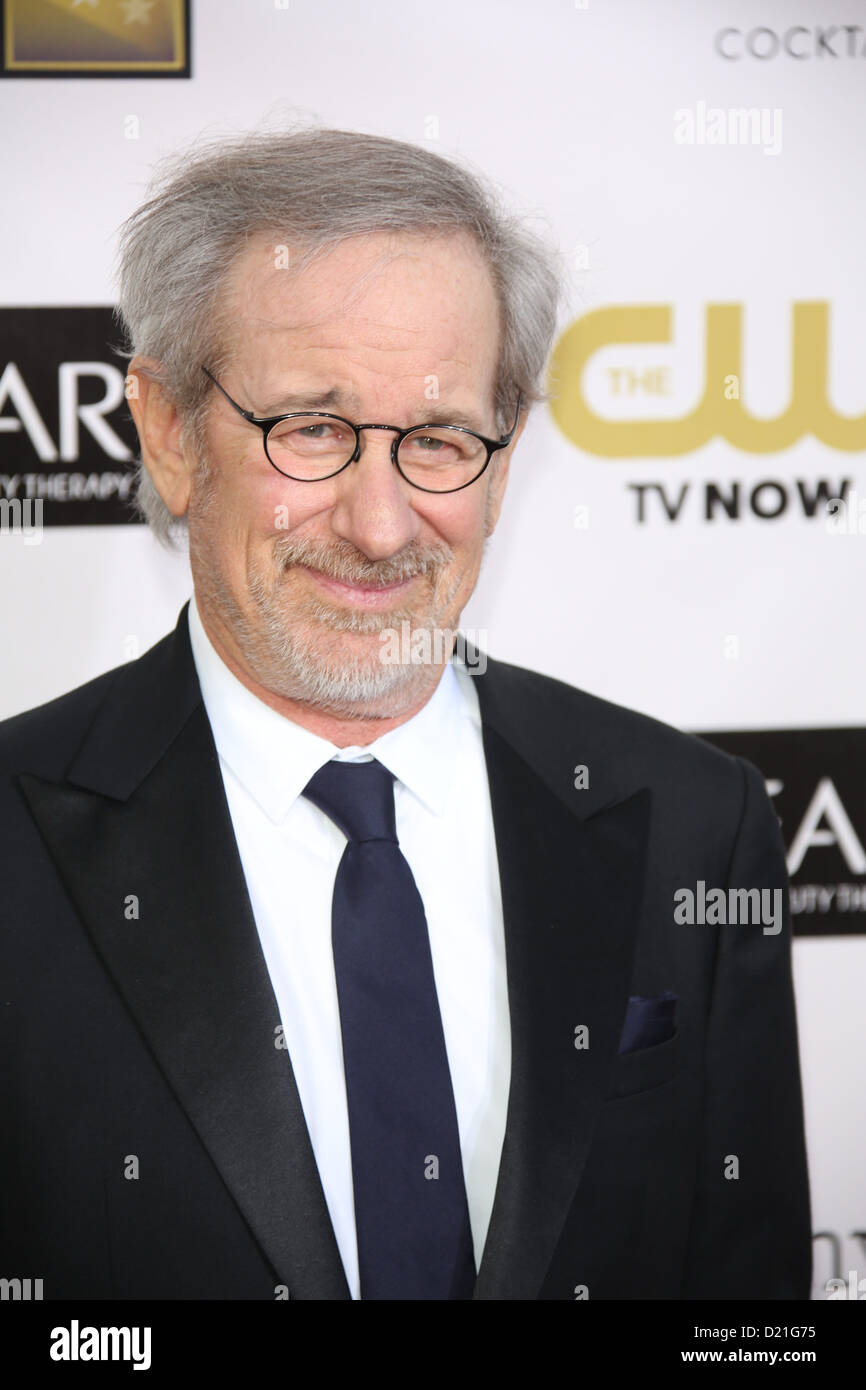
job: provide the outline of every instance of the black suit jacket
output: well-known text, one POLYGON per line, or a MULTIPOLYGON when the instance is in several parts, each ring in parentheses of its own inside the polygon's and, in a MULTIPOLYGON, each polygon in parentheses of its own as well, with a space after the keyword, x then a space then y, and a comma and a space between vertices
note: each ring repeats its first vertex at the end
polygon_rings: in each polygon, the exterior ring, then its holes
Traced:
MULTIPOLYGON (((809 1297, 809 1210, 790 959, 790 920, 776 937, 755 926, 677 925, 673 893, 691 885, 784 888, 786 881, 779 827, 756 769, 680 732, 528 670, 491 660, 477 679, 502 891, 513 1058, 506 1131, 492 1217, 474 1294, 478 1299, 788 1299, 809 1297), (575 788, 577 765, 587 765, 589 787, 575 788)), ((0 843, 2 847, 2 1090, 0 1275, 43 1279, 45 1298, 274 1299, 347 1299, 349 1295, 287 1052, 276 1045, 279 1015, 255 926, 192 656, 185 608, 174 631, 141 658, 0 726, 0 843)))

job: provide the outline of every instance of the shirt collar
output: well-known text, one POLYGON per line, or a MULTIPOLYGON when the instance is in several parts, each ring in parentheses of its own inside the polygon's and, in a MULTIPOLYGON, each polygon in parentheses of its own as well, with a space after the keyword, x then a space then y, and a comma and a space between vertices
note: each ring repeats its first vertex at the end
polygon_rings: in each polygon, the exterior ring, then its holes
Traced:
POLYGON ((189 608, 190 643, 205 706, 219 756, 273 822, 281 823, 316 771, 333 757, 348 761, 374 756, 436 815, 442 813, 461 755, 461 739, 472 722, 480 729, 478 698, 471 677, 456 657, 446 664, 433 694, 415 715, 369 744, 341 749, 270 707, 238 680, 215 650, 204 629, 193 596, 189 608))

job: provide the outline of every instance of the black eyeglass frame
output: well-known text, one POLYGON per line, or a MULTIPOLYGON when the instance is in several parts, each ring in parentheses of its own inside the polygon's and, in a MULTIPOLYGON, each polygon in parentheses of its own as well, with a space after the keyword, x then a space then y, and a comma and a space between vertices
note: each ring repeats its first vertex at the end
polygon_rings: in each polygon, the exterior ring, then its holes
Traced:
POLYGON ((498 440, 490 439, 466 428, 454 425, 446 427, 469 435, 483 443, 488 453, 484 464, 475 476, 457 488, 443 489, 426 488, 414 482, 403 472, 398 460, 398 451, 401 443, 409 435, 427 429, 440 429, 446 426, 429 422, 404 429, 400 427, 374 423, 356 424, 332 413, 317 411, 290 412, 273 417, 256 418, 253 412, 245 410, 233 400, 208 369, 202 365, 203 371, 233 407, 246 421, 262 430, 264 451, 269 463, 280 475, 303 483, 323 481, 338 475, 360 457, 360 431, 367 429, 393 431, 397 437, 392 441, 391 454, 392 461, 398 472, 410 486, 434 495, 443 495, 461 490, 471 485, 483 475, 493 454, 511 443, 519 421, 522 397, 518 392, 517 412, 514 424, 510 432, 498 440), (267 439, 271 429, 285 419, 310 417, 335 420, 347 426, 353 431, 356 440, 355 449, 346 463, 332 473, 316 479, 299 479, 285 473, 275 464, 268 451, 267 439))

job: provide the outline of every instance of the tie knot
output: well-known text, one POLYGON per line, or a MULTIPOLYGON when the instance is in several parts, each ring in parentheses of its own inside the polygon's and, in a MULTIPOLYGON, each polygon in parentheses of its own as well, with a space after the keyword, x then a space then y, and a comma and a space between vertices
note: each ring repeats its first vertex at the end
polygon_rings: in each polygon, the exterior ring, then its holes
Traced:
POLYGON ((303 794, 322 810, 352 842, 375 840, 397 841, 393 787, 394 775, 377 760, 356 763, 332 759, 317 771, 304 789, 303 794))

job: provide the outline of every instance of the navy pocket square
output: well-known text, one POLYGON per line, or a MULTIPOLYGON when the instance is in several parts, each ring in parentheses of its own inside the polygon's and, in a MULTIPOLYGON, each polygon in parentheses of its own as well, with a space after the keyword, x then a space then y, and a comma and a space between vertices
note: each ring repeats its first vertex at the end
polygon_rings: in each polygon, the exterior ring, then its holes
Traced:
POLYGON ((678 996, 666 990, 662 995, 653 997, 629 996, 627 1011, 618 1049, 619 1054, 632 1052, 651 1047, 668 1040, 674 1035, 678 996))

